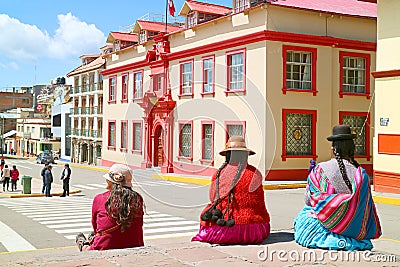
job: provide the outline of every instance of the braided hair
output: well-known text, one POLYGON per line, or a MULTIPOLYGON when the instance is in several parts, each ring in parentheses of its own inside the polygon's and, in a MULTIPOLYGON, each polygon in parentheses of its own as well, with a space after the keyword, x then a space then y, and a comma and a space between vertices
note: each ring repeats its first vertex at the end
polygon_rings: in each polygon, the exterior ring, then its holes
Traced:
POLYGON ((338 164, 343 179, 350 191, 351 193, 352 191, 352 186, 347 174, 344 163, 343 164, 343 159, 349 160, 349 161, 353 166, 357 168, 359 167, 359 163, 354 159, 355 145, 353 139, 348 139, 350 140, 335 140, 332 145, 335 157, 338 164))
POLYGON ((140 194, 128 187, 123 186, 120 184, 114 184, 113 182, 110 195, 105 204, 105 208, 108 216, 114 219, 116 223, 121 225, 121 232, 124 232, 131 224, 132 219, 139 214, 143 214, 144 206, 143 198, 140 194))

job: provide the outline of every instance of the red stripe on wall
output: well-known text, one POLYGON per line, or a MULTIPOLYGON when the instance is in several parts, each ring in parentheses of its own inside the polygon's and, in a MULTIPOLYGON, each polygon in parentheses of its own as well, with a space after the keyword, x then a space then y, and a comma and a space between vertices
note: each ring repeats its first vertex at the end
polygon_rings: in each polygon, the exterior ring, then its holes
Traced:
POLYGON ((380 192, 393 193, 400 193, 400 175, 399 173, 395 173, 379 171, 375 170, 374 173, 374 191, 380 192))
POLYGON ((389 78, 396 77, 400 76, 400 70, 398 69, 394 70, 378 71, 372 72, 372 74, 374 77, 375 78, 389 78))
POLYGON ((272 181, 297 180, 300 181, 305 181, 307 178, 308 174, 308 170, 306 169, 282 169, 280 170, 268 170, 266 171, 265 180, 272 181))
POLYGON ((378 134, 378 153, 381 154, 400 155, 400 135, 396 134, 378 134))

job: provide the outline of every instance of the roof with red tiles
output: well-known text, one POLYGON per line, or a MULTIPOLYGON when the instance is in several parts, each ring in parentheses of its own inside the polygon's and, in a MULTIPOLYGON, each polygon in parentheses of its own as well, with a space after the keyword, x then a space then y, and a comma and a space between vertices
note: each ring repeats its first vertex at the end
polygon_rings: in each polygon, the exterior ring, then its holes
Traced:
POLYGON ((365 17, 377 18, 377 5, 374 3, 367 2, 355 0, 275 0, 269 2, 270 5, 274 5, 278 6, 296 8, 331 13, 347 15, 365 17))
POLYGON ((133 42, 137 43, 138 41, 138 35, 134 33, 113 32, 112 32, 111 31, 107 39, 107 42, 114 42, 112 41, 117 40, 124 41, 133 42))
POLYGON ((93 61, 86 65, 82 65, 76 68, 70 72, 66 75, 68 77, 92 70, 98 69, 99 68, 103 65, 105 64, 105 60, 101 55, 97 55, 99 56, 93 61))
MULTIPOLYGON (((165 23, 160 22, 146 21, 141 20, 137 20, 137 21, 134 28, 134 32, 139 32, 141 28, 143 30, 144 30, 156 32, 165 32, 166 26, 165 27, 165 23), (140 29, 139 29, 138 27, 140 27, 140 29)), ((178 26, 174 26, 170 24, 168 24, 168 28, 167 28, 169 33, 172 32, 177 31, 183 28, 183 27, 178 26)))
POLYGON ((186 0, 179 14, 181 16, 185 16, 190 10, 192 11, 196 11, 204 13, 220 15, 225 15, 231 12, 233 8, 220 5, 214 4, 195 1, 190 0, 186 0))

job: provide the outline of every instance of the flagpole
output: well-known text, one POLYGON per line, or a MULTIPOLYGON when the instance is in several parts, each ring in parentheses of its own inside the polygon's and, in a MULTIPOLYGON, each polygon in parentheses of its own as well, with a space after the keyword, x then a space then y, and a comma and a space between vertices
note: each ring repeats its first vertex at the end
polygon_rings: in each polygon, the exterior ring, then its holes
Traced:
POLYGON ((167 27, 168 23, 168 0, 166 0, 165 15, 166 16, 165 29, 166 35, 167 33, 167 29, 168 25, 167 27))

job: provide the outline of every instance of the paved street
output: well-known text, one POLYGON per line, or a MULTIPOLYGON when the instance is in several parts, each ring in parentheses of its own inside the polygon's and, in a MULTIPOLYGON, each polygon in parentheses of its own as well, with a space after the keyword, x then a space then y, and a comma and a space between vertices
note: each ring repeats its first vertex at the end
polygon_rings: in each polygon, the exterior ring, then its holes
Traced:
MULTIPOLYGON (((156 265, 167 266, 201 266, 211 262, 220 266, 261 266, 265 265, 288 266, 299 263, 292 260, 287 262, 278 260, 265 259, 261 256, 274 250, 295 251, 301 253, 306 250, 293 242, 293 220, 303 205, 304 189, 272 190, 265 190, 267 207, 271 216, 271 236, 258 246, 215 246, 189 241, 198 229, 198 217, 208 198, 208 186, 152 179, 152 171, 135 170, 135 187, 144 197, 146 204, 146 213, 144 225, 145 248, 102 252, 77 253, 74 243, 75 235, 79 232, 91 232, 91 203, 94 196, 104 190, 104 173, 108 170, 99 168, 87 168, 72 164, 72 189, 81 191, 66 198, 54 197, 9 198, 11 192, 0 193, 0 209, 2 229, 0 236, 0 266, 76 266, 86 259, 89 266, 152 266, 156 265), (112 265, 117 263, 122 265, 112 265)), ((374 255, 400 255, 400 234, 398 230, 398 220, 400 212, 400 206, 376 204, 383 228, 383 236, 374 242, 374 255)), ((18 165, 22 175, 32 175, 34 186, 40 191, 40 183, 39 174, 42 167, 30 160, 9 159, 7 163, 18 165)), ((59 177, 63 164, 57 164, 54 169, 55 184, 53 194, 60 193, 59 177)), ((326 258, 320 261, 310 260, 303 261, 299 264, 314 264, 318 262, 327 266, 337 266, 337 260, 326 258)), ((384 266, 380 263, 361 260, 365 266, 384 266)), ((341 261, 339 265, 354 266, 354 262, 341 261)), ((399 261, 385 266, 397 266, 400 261, 399 261)), ((315 253, 320 250, 311 250, 315 253)), ((21 193, 17 192, 14 197, 21 193)))

